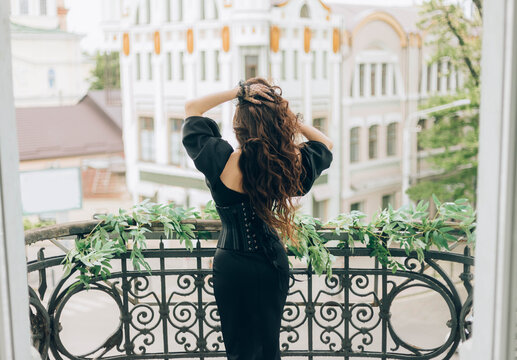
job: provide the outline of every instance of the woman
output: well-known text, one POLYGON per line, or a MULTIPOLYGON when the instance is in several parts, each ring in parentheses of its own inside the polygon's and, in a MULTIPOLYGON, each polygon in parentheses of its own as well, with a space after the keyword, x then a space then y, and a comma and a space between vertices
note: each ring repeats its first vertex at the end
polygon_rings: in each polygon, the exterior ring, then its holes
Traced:
POLYGON ((222 227, 213 261, 213 286, 228 360, 280 360, 279 337, 282 313, 289 287, 289 265, 284 243, 289 241, 296 247, 293 196, 300 196, 308 192, 315 180, 332 162, 332 141, 314 127, 303 124, 290 110, 278 87, 269 85, 264 79, 256 78, 240 83, 236 88, 188 101, 185 106, 186 118, 183 125, 183 143, 196 168, 204 174, 222 222, 222 227), (237 97, 238 101, 233 122, 234 131, 240 147, 234 150, 230 144, 222 138, 215 120, 201 116, 211 108, 237 97), (299 132, 309 140, 297 146, 294 141, 299 132))

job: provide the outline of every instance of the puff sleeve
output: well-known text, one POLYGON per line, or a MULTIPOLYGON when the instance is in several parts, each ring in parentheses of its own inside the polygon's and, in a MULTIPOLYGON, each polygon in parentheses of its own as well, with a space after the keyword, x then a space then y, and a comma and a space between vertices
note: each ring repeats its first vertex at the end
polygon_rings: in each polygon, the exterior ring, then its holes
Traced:
POLYGON ((213 184, 215 179, 219 177, 226 164, 227 161, 233 151, 232 147, 226 140, 222 139, 218 125, 213 119, 200 116, 192 116, 185 119, 182 128, 182 142, 190 158, 192 158, 197 169, 203 173, 208 181, 213 184))
POLYGON ((306 174, 302 181, 303 189, 305 194, 310 191, 315 181, 325 169, 329 168, 333 158, 332 152, 328 148, 326 145, 318 141, 311 140, 303 143, 305 145, 300 148, 302 159, 302 164, 305 169, 306 174))

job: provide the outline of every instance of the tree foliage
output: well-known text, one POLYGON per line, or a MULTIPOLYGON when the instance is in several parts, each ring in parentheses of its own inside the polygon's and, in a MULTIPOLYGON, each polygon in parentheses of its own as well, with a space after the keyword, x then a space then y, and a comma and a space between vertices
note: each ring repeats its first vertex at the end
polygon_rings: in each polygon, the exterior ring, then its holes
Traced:
POLYGON ((479 132, 480 74, 482 16, 482 0, 472 1, 473 11, 467 15, 466 6, 472 2, 465 0, 453 2, 446 0, 430 0, 422 4, 420 27, 425 33, 426 45, 434 49, 434 54, 430 60, 431 63, 446 59, 451 62, 451 69, 457 69, 463 76, 463 86, 453 95, 433 96, 424 104, 423 109, 450 103, 459 99, 470 99, 470 105, 444 110, 433 114, 433 118, 427 121, 434 121, 434 125, 419 133, 418 140, 420 145, 429 152, 427 159, 432 168, 436 170, 436 175, 422 180, 409 189, 408 194, 413 200, 428 199, 435 193, 440 199, 451 201, 458 198, 466 198, 475 204, 476 194, 477 161, 479 132))
POLYGON ((94 69, 92 69, 90 81, 90 90, 100 90, 108 88, 115 89, 120 89, 120 77, 119 54, 118 52, 104 53, 97 52, 96 57, 96 64, 94 69))

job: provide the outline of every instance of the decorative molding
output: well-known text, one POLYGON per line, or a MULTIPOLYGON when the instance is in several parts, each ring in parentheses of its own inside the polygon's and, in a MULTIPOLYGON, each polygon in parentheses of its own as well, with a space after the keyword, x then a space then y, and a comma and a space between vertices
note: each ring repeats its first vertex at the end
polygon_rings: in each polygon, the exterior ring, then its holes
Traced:
POLYGON ((311 40, 311 30, 309 27, 305 27, 304 30, 304 50, 307 54, 310 52, 311 48, 310 44, 311 40))
POLYGON ((228 26, 224 26, 222 30, 222 45, 224 52, 228 52, 230 48, 230 30, 228 26))
POLYGON ((412 47, 422 48, 422 37, 417 33, 410 33, 409 36, 409 46, 412 47))
POLYGON ((161 44, 160 37, 160 33, 159 31, 155 31, 154 34, 154 50, 156 55, 160 55, 161 51, 161 44))
POLYGON ((338 28, 334 28, 333 30, 332 45, 333 51, 334 53, 338 53, 340 49, 341 44, 341 40, 339 30, 338 28))
POLYGON ((331 13, 331 8, 327 5, 321 0, 319 0, 319 2, 323 7, 324 9, 330 13, 331 13))
POLYGON ((278 7, 282 7, 288 4, 290 0, 287 0, 281 3, 276 4, 273 6, 278 7))
POLYGON ((277 53, 279 49, 280 29, 278 28, 279 27, 275 25, 270 27, 270 49, 275 53, 277 53))
POLYGON ((380 21, 384 22, 390 26, 396 32, 399 37, 401 47, 405 48, 408 44, 407 37, 406 33, 400 23, 391 15, 385 12, 374 12, 365 17, 359 24, 354 27, 352 34, 352 40, 356 36, 358 31, 364 26, 371 22, 376 21, 380 21))
POLYGON ((349 47, 351 46, 352 42, 352 37, 351 33, 347 30, 344 30, 343 33, 344 43, 349 47))
POLYGON ((194 37, 192 28, 191 28, 187 30, 187 50, 189 54, 192 54, 194 50, 194 37))
POLYGON ((128 56, 130 53, 130 48, 129 35, 128 33, 124 33, 123 36, 123 52, 125 56, 128 56))
POLYGON ((227 8, 231 8, 232 6, 232 1, 230 0, 225 0, 224 7, 227 8))

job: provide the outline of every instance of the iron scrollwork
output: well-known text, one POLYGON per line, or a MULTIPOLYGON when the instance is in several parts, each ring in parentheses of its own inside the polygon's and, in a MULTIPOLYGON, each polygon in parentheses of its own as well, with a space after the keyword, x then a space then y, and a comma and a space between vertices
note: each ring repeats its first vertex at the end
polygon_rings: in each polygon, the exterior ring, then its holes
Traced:
MULTIPOLYGON (((281 327, 281 350, 283 354, 309 358, 350 357, 413 359, 451 358, 460 343, 470 337, 472 318, 472 268, 474 261, 467 246, 462 254, 427 251, 421 264, 412 253, 409 257, 400 249, 391 249, 392 255, 400 258, 407 268, 394 273, 377 263, 368 267, 352 265, 353 261, 373 261, 367 248, 354 249, 330 247, 330 251, 343 265, 334 267, 332 278, 314 276, 310 266, 291 269, 292 275, 303 282, 290 281, 290 289, 281 327), (437 295, 444 305, 449 319, 443 326, 448 333, 439 345, 421 346, 413 344, 397 331, 392 314, 394 305, 403 292, 415 292, 419 290, 437 295), (452 279, 441 264, 457 264, 463 271, 452 279)), ((38 272, 40 285, 37 291, 30 289, 31 320, 34 343, 44 359, 142 359, 161 358, 170 359, 187 357, 201 359, 224 356, 224 347, 217 308, 213 294, 213 281, 211 267, 206 264, 215 251, 214 243, 198 241, 192 253, 179 248, 165 249, 162 239, 158 248, 146 250, 144 256, 155 261, 152 273, 130 269, 128 256, 122 254, 113 260, 117 265, 107 279, 97 278, 92 281, 88 290, 82 285, 72 288, 74 273, 60 280, 54 288, 49 288, 46 277, 51 268, 60 268, 62 256, 47 258, 40 252, 37 259, 28 263, 29 272, 38 272), (100 291, 118 313, 119 322, 108 337, 92 350, 82 354, 75 354, 64 345, 62 321, 65 308, 73 299, 87 291, 100 291), (184 268, 164 266, 169 259, 182 259, 190 265, 184 268)))

